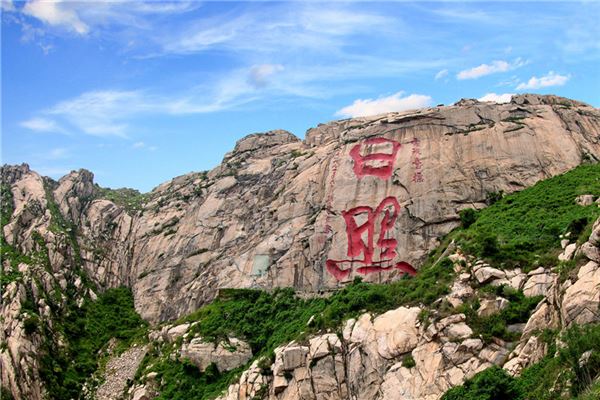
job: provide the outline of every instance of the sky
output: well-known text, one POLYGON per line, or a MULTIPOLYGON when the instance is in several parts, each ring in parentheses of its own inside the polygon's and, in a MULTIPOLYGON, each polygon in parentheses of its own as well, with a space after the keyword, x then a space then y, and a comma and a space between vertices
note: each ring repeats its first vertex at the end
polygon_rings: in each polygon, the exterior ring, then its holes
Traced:
POLYGON ((513 93, 557 94, 600 107, 600 2, 370 2, 170 1, 66 1, 32 0, 25 2, 2 0, 1 31, 1 163, 15 164, 26 162, 38 172, 56 179, 80 167, 91 170, 101 187, 131 187, 144 192, 176 176, 217 166, 236 141, 251 133, 283 128, 303 139, 307 129, 332 120, 453 103, 465 97, 505 103, 513 93))

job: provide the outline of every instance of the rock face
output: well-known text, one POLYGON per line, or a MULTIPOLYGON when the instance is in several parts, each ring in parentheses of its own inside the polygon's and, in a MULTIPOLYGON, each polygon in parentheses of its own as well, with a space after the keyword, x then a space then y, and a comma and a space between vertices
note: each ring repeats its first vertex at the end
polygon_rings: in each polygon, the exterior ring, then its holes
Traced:
MULTIPOLYGON (((458 224, 457 211, 466 207, 482 207, 488 192, 512 192, 577 166, 584 158, 600 159, 600 112, 585 104, 552 96, 522 95, 503 105, 470 101, 451 106, 332 122, 307 131, 305 142, 282 130, 251 135, 239 141, 220 166, 207 173, 183 175, 152 190, 141 210, 130 212, 99 195, 88 171, 73 172, 56 183, 45 180, 33 171, 10 167, 3 168, 3 181, 10 185, 16 205, 10 222, 4 229, 5 238, 26 250, 32 246, 31 232, 37 229, 48 242, 52 242, 46 196, 51 194, 62 215, 76 227, 82 263, 91 278, 103 288, 126 284, 133 288, 138 312, 152 322, 168 320, 189 312, 213 298, 219 287, 291 287, 310 292, 333 289, 361 274, 369 281, 385 282, 415 271, 428 251, 436 245, 439 237, 458 224), (369 238, 361 238, 360 232, 367 230, 369 238)), ((54 268, 65 263, 58 248, 50 253, 54 268)))
MULTIPOLYGON (((483 207, 489 192, 513 192, 579 165, 584 160, 600 160, 600 111, 585 104, 553 96, 521 95, 504 105, 467 101, 451 106, 332 122, 307 131, 304 142, 284 130, 251 135, 239 141, 219 166, 208 172, 180 176, 155 188, 151 193, 119 202, 93 183, 93 174, 84 170, 74 171, 57 182, 41 176, 26 166, 2 166, 3 237, 16 253, 34 255, 14 265, 3 259, 3 271, 20 277, 3 288, 1 339, 7 346, 0 351, 2 383, 17 398, 39 399, 44 397, 34 354, 39 354, 42 338, 22 310, 25 304, 51 325, 53 314, 64 307, 67 286, 78 303, 95 295, 81 280, 76 270, 82 268, 99 289, 125 285, 132 288, 137 311, 152 323, 174 319, 190 312, 214 298, 221 287, 269 289, 284 286, 315 293, 336 289, 359 275, 368 281, 388 282, 418 270, 426 254, 438 244, 440 238, 458 224, 458 210, 469 207, 483 207), (57 302, 50 308, 45 297, 57 302)), ((341 344, 341 353, 336 353, 336 343, 316 362, 320 369, 338 371, 339 362, 362 367, 346 378, 349 390, 371 395, 364 379, 381 382, 381 393, 386 393, 387 381, 411 379, 435 393, 490 362, 492 350, 467 344, 479 362, 459 361, 461 374, 444 361, 429 357, 445 347, 468 340, 470 327, 456 321, 435 333, 444 339, 429 338, 413 320, 415 311, 397 311, 407 324, 398 327, 393 320, 375 319, 371 328, 365 317, 341 344), (443 379, 424 372, 408 377, 407 368, 397 365, 401 356, 410 351, 419 369, 441 371, 443 379), (378 342, 377 346, 363 344, 362 335, 378 342)), ((529 276, 523 273, 510 274, 481 265, 475 279, 527 289, 531 296, 549 291, 557 278, 547 271, 529 276)), ((293 373, 297 389, 279 388, 285 393, 305 390, 312 365, 302 366, 303 350, 295 350, 293 373)), ((564 318, 597 318, 593 316, 580 317, 578 301, 560 310, 564 318)), ((584 293, 593 305, 593 283, 572 288, 572 297, 584 293)), ((324 393, 344 393, 330 379, 318 382, 324 393)), ((457 304, 470 290, 458 283, 450 299, 457 304)), ((597 246, 574 249, 592 258, 598 257, 597 246)), ((260 387, 262 378, 248 371, 245 382, 260 387)), ((580 273, 595 280, 597 268, 592 265, 580 273)), ((307 360, 312 357, 311 346, 304 346, 307 360)), ((415 398, 426 393, 406 391, 415 398)), ((61 337, 54 337, 54 345, 61 346, 61 337)), ((181 333, 176 330, 164 334, 175 337, 181 333)))
POLYGON ((374 318, 369 314, 363 314, 358 319, 347 321, 341 338, 331 332, 310 339, 307 345, 293 343, 275 350, 275 361, 271 368, 273 376, 263 376, 256 362, 241 377, 239 383, 232 385, 221 400, 251 399, 266 385, 269 389, 266 399, 354 399, 358 400, 387 399, 437 399, 448 389, 480 371, 494 364, 500 364, 508 354, 508 350, 495 344, 486 345, 479 339, 468 338, 473 333, 464 322, 464 315, 460 314, 450 316, 428 327, 418 322, 419 308, 400 307, 374 318), (405 363, 407 356, 414 360, 413 366, 405 363))
POLYGON ((216 344, 202 340, 202 338, 193 338, 190 342, 183 345, 180 351, 181 357, 187 358, 193 363, 198 366, 201 371, 205 371, 210 364, 215 364, 218 370, 222 372, 234 369, 247 363, 252 357, 252 352, 248 344, 240 340, 231 337, 228 342, 220 342, 216 344))
MULTIPOLYGON (((467 325, 465 314, 453 314, 440 319, 420 321, 420 307, 401 307, 375 317, 368 312, 346 322, 341 334, 327 333, 310 338, 307 343, 292 343, 275 349, 275 361, 270 367, 272 374, 264 374, 259 366, 261 360, 256 360, 219 400, 243 400, 257 398, 273 400, 398 400, 438 400, 447 390, 493 365, 502 366, 509 374, 518 375, 526 367, 541 360, 546 355, 548 346, 539 336, 545 328, 558 329, 574 324, 600 322, 600 267, 591 260, 580 268, 576 277, 561 284, 557 279, 552 279, 552 284, 539 286, 540 276, 550 276, 543 268, 531 272, 527 282, 534 281, 543 298, 524 326, 518 327, 522 334, 518 342, 510 344, 496 338, 487 344, 467 325)), ((480 315, 488 315, 501 311, 508 303, 507 299, 497 298, 481 300, 480 315)), ((472 294, 482 275, 475 272, 472 276, 468 273, 461 274, 456 278, 463 288, 470 286, 472 294)), ((599 218, 587 244, 599 247, 600 224, 599 218)), ((472 269, 477 271, 487 267, 480 262, 475 262, 472 269)), ((520 273, 507 270, 504 277, 496 276, 497 280, 520 273)), ((450 259, 456 261, 459 257, 452 255, 450 259)))

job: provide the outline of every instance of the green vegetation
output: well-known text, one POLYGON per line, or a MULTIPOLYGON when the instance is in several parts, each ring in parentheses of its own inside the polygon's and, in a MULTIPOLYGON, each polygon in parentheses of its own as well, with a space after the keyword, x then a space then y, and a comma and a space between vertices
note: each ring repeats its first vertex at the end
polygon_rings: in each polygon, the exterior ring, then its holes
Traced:
POLYGON ((485 342, 489 342, 495 337, 508 341, 513 341, 519 338, 520 334, 507 331, 508 325, 513 324, 526 322, 533 310, 544 296, 528 297, 524 296, 522 292, 507 286, 502 285, 497 287, 489 286, 484 288, 484 291, 490 292, 496 296, 501 296, 510 301, 508 307, 498 313, 483 317, 478 315, 479 301, 477 300, 466 303, 458 307, 458 311, 464 313, 467 318, 467 324, 473 329, 474 336, 481 337, 485 342))
POLYGON ((522 399, 521 394, 515 384, 514 379, 510 376, 501 368, 495 366, 485 370, 478 374, 473 378, 467 381, 461 386, 450 389, 442 398, 442 400, 515 400, 522 399))
MULTIPOLYGON (((366 311, 380 313, 404 304, 430 303, 449 291, 447 285, 452 279, 452 264, 447 258, 433 266, 432 258, 414 279, 407 277, 389 285, 364 283, 359 279, 327 298, 302 299, 296 296, 292 289, 276 289, 271 293, 259 290, 241 289, 222 290, 218 299, 175 323, 200 322, 191 328, 191 333, 198 333, 207 340, 220 341, 232 336, 247 340, 255 356, 253 360, 261 357, 272 362, 274 348, 294 340, 305 341, 309 334, 330 328, 338 329, 344 320, 366 311)), ((199 373, 196 367, 192 368, 185 359, 172 360, 169 356, 173 346, 167 346, 161 350, 155 349, 144 361, 138 372, 138 379, 142 371, 156 371, 162 379, 161 399, 211 399, 227 387, 245 367, 225 373, 217 371, 199 373)))
POLYGON ((329 328, 338 328, 344 320, 366 311, 380 313, 402 305, 423 303, 427 305, 448 292, 447 284, 451 281, 452 271, 451 263, 448 259, 433 266, 426 267, 414 278, 405 278, 391 284, 371 284, 362 282, 358 279, 353 283, 338 291, 328 298, 301 299, 296 297, 292 289, 276 289, 272 293, 256 290, 222 290, 220 298, 183 319, 182 321, 200 321, 191 329, 207 339, 216 340, 226 339, 230 335, 248 340, 254 354, 267 354, 279 345, 299 338, 300 334, 304 335, 329 328), (309 328, 306 324, 313 317, 309 328))
POLYGON ((402 361, 402 366, 406 368, 412 368, 416 366, 416 362, 412 356, 412 355, 408 354, 410 355, 405 356, 403 360, 402 361))
POLYGON ((161 392, 157 399, 162 400, 188 400, 190 399, 201 400, 213 399, 222 393, 239 375, 243 371, 243 367, 230 371, 224 373, 220 373, 214 364, 209 365, 204 372, 200 372, 199 368, 186 359, 175 361, 165 358, 153 366, 153 371, 158 373, 157 379, 162 379, 166 384, 161 387, 161 392))
POLYGON ((488 368, 463 384, 450 390, 443 396, 441 400, 502 400, 506 399, 517 400, 555 400, 571 398, 579 398, 580 400, 597 399, 600 387, 598 380, 593 381, 600 373, 600 325, 589 325, 584 327, 574 326, 567 330, 561 335, 561 339, 565 346, 557 349, 555 342, 555 335, 549 332, 543 335, 549 346, 548 354, 542 361, 525 369, 520 377, 514 378, 498 367, 488 368), (579 362, 586 351, 590 355, 586 362, 579 362))
POLYGON ((120 206, 130 213, 141 210, 148 199, 148 195, 141 193, 137 190, 129 188, 109 189, 111 188, 100 188, 98 185, 99 195, 97 197, 107 199, 120 206))
MULTIPOLYGON (((575 204, 575 198, 582 194, 600 194, 600 164, 581 166, 567 173, 540 182, 532 187, 517 193, 505 195, 489 207, 476 212, 476 221, 472 222, 473 217, 469 216, 467 227, 453 233, 452 236, 466 253, 485 258, 496 266, 509 268, 519 266, 523 268, 533 268, 544 263, 552 264, 557 262, 555 255, 542 258, 547 253, 557 252, 559 248, 559 235, 571 231, 571 237, 575 238, 588 232, 595 219, 600 216, 600 209, 595 205, 584 207, 575 204)), ((460 217, 468 215, 464 210, 460 217)))
POLYGON ((106 346, 111 338, 116 338, 118 342, 115 350, 118 353, 130 346, 133 342, 142 340, 146 332, 147 323, 135 312, 132 295, 129 289, 123 288, 110 289, 100 295, 96 301, 86 300, 80 308, 74 303, 74 287, 69 287, 67 295, 68 303, 66 313, 54 320, 54 332, 58 332, 66 344, 64 347, 57 345, 57 337, 51 337, 49 329, 45 326, 42 334, 46 335, 41 362, 40 374, 45 383, 51 399, 79 399, 82 383, 95 372, 98 366, 99 357, 98 352, 106 346))

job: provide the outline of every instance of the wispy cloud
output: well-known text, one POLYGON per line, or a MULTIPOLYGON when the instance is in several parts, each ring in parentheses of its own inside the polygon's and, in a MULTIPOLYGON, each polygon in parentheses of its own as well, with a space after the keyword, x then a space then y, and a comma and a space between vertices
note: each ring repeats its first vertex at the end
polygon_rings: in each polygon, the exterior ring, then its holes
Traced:
POLYGON ((485 102, 506 103, 510 102, 512 97, 514 94, 510 93, 498 94, 491 92, 493 93, 487 93, 483 96, 478 99, 480 101, 485 102))
POLYGON ((381 114, 384 113, 402 111, 427 107, 432 103, 432 97, 418 94, 412 94, 402 98, 403 92, 401 91, 389 96, 376 99, 357 99, 350 105, 343 108, 336 112, 336 115, 348 117, 357 117, 381 114))
POLYGON ((53 26, 60 26, 77 33, 83 36, 89 32, 89 26, 80 19, 76 10, 71 6, 76 3, 57 0, 53 1, 41 0, 31 0, 25 4, 22 10, 24 14, 34 17, 47 24, 53 26))
POLYGON ((24 121, 20 123, 21 126, 33 131, 38 132, 65 133, 64 129, 57 124, 56 121, 49 119, 41 117, 35 117, 28 120, 24 121))
POLYGON ((150 146, 146 144, 146 143, 142 141, 138 141, 138 142, 133 143, 131 147, 134 149, 140 150, 141 149, 145 149, 150 151, 154 151, 158 149, 158 147, 156 146, 150 146))
POLYGON ((493 61, 492 63, 488 64, 482 64, 476 67, 460 71, 457 75, 457 79, 461 80, 472 79, 476 79, 488 75, 496 73, 506 72, 520 67, 526 64, 524 61, 519 58, 512 63, 502 60, 493 61))
POLYGON ((324 6, 294 3, 294 6, 273 4, 268 10, 249 8, 243 14, 235 15, 226 14, 217 16, 213 15, 191 21, 173 32, 167 32, 156 39, 162 49, 153 56, 168 54, 188 54, 201 52, 211 49, 222 49, 239 52, 276 54, 302 50, 317 51, 339 50, 348 43, 347 38, 360 33, 389 33, 395 31, 399 21, 382 14, 366 11, 358 8, 340 4, 324 6))
POLYGON ((438 80, 443 78, 447 76, 448 74, 448 70, 446 69, 442 69, 444 70, 440 70, 435 76, 435 80, 438 80))
POLYGON ((516 88, 517 90, 536 89, 555 86, 562 86, 570 79, 570 75, 561 75, 551 71, 549 73, 539 78, 534 76, 529 79, 526 83, 519 84, 516 88))
POLYGON ((257 87, 264 87, 268 84, 269 78, 275 74, 284 70, 283 65, 279 64, 262 64, 251 67, 249 79, 252 84, 257 87))
POLYGON ((148 24, 143 18, 149 15, 159 15, 185 13, 200 6, 200 2, 192 1, 173 1, 147 2, 120 0, 96 2, 92 5, 86 2, 63 0, 31 0, 27 2, 20 9, 16 8, 11 0, 2 0, 2 7, 4 11, 17 12, 38 20, 49 27, 64 29, 78 35, 86 35, 92 31, 108 25, 117 25, 143 27, 148 24))

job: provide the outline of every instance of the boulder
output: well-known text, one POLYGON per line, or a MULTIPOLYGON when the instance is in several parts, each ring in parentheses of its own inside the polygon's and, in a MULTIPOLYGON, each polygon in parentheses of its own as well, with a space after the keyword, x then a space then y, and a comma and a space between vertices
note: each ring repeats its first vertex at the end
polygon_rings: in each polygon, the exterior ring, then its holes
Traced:
POLYGON ((566 289, 561 306, 561 314, 565 323, 567 326, 573 323, 582 324, 600 321, 600 268, 599 264, 593 261, 589 261, 588 263, 581 267, 578 273, 578 278, 571 286, 566 289))
POLYGON ((497 313, 502 310, 509 306, 509 301, 501 297, 497 297, 494 299, 484 299, 480 301, 480 306, 477 312, 479 316, 485 317, 497 313))
POLYGON ((188 343, 183 343, 179 352, 181 357, 189 359, 193 363, 203 372, 209 365, 214 363, 220 372, 229 371, 245 364, 252 358, 252 352, 250 346, 245 342, 235 338, 229 338, 227 342, 222 341, 217 344, 205 341, 201 338, 194 338, 188 343))

